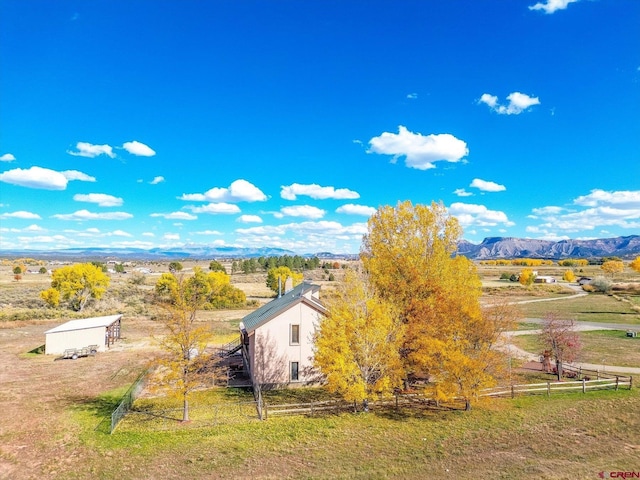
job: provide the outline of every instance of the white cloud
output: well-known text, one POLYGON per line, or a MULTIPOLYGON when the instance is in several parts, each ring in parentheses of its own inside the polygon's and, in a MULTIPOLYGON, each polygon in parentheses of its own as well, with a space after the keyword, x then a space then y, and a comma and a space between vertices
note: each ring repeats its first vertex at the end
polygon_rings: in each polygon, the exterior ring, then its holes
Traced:
POLYGON ((498 102, 498 97, 486 93, 482 95, 478 101, 478 103, 483 103, 489 106, 491 109, 499 114, 504 114, 508 115, 521 113, 533 106, 541 103, 538 97, 534 97, 518 92, 513 92, 507 96, 508 103, 507 105, 503 105, 498 102))
POLYGON ((594 189, 587 195, 581 196, 575 199, 573 203, 577 205, 584 206, 593 207, 601 205, 607 205, 616 206, 622 208, 631 208, 633 209, 640 208, 640 190, 634 191, 606 191, 599 189, 594 189))
POLYGON ((136 141, 131 141, 129 142, 125 142, 122 147, 124 149, 129 153, 138 156, 143 156, 148 157, 156 155, 156 152, 148 146, 140 142, 136 141))
POLYGON ((41 217, 37 214, 31 212, 25 211, 16 211, 16 212, 0 214, 0 219, 14 218, 23 219, 41 219, 41 217))
POLYGON ((164 241, 165 240, 172 240, 172 241, 176 240, 180 240, 180 235, 178 234, 170 234, 168 233, 163 236, 164 241))
MULTIPOLYGON (((248 202, 263 201, 267 200, 267 196, 257 187, 244 179, 238 179, 232 183, 228 188, 223 188, 215 187, 204 193, 204 200, 212 202, 230 202, 232 203, 244 201, 248 202)), ((192 196, 197 194, 186 194, 181 198, 195 200, 192 196)))
POLYGON ((461 197, 473 196, 473 193, 469 192, 468 192, 464 189, 456 189, 453 193, 458 196, 461 197))
POLYGON ((479 102, 480 103, 484 103, 490 107, 495 108, 498 103, 498 97, 496 96, 485 93, 480 97, 479 102))
POLYGON ((298 196, 308 196, 315 199, 356 199, 361 197, 357 192, 344 188, 335 189, 333 186, 322 186, 315 184, 301 184, 295 183, 288 186, 281 186, 281 198, 289 200, 296 200, 298 196))
POLYGON ((499 225, 512 226, 515 224, 510 221, 504 212, 495 210, 489 210, 485 205, 469 204, 457 202, 451 204, 448 210, 451 215, 457 218, 461 226, 465 227, 469 226, 492 227, 499 225))
POLYGON ((199 194, 195 193, 197 194, 183 194, 182 196, 178 197, 177 198, 181 200, 188 201, 206 201, 207 199, 204 194, 199 194))
POLYGON ((7 162, 15 161, 16 159, 14 155, 10 153, 7 153, 0 156, 0 161, 7 162))
POLYGON ((222 232, 214 230, 207 230, 203 231, 200 231, 194 232, 195 234, 202 235, 222 235, 222 232))
POLYGON ((576 2, 579 0, 547 0, 546 3, 539 2, 532 6, 528 6, 529 10, 543 10, 547 14, 551 14, 558 10, 562 10, 567 8, 570 3, 576 2))
POLYGON ((280 211, 284 216, 301 217, 313 219, 320 219, 325 215, 326 211, 316 207, 308 205, 301 205, 297 206, 282 207, 280 211))
POLYGON ((573 233, 583 231, 590 231, 598 228, 615 226, 620 228, 636 230, 640 229, 640 190, 634 191, 607 191, 596 189, 587 194, 576 198, 572 203, 578 207, 587 207, 582 210, 571 210, 559 207, 546 207, 534 209, 530 218, 539 219, 542 223, 536 226, 530 226, 540 231, 573 233))
POLYGON ((155 234, 151 232, 144 232, 143 231, 142 236, 151 237, 155 237, 155 234))
POLYGON ((33 232, 40 232, 45 231, 45 229, 35 224, 32 224, 24 229, 24 231, 33 232))
POLYGON ((257 215, 241 215, 237 220, 238 222, 245 223, 262 223, 263 221, 261 217, 257 215))
POLYGON ((181 200, 190 201, 228 202, 233 203, 244 201, 248 202, 263 201, 267 200, 267 196, 259 189, 254 185, 247 181, 242 179, 237 179, 227 188, 214 187, 203 194, 199 193, 185 194, 178 198, 181 200))
POLYGON ((77 180, 79 181, 94 182, 96 181, 95 177, 90 176, 79 171, 73 170, 69 170, 60 172, 69 181, 77 180))
POLYGON ((162 176, 156 176, 150 183, 151 185, 155 185, 161 183, 165 181, 165 178, 162 176))
POLYGON ((545 207, 532 209, 533 215, 530 216, 530 218, 536 218, 539 216, 553 215, 557 215, 566 210, 565 208, 556 206, 547 206, 545 207))
POLYGON ((387 132, 383 132, 380 136, 372 138, 369 142, 370 147, 367 153, 374 153, 392 155, 394 163, 398 157, 405 156, 405 163, 407 167, 422 170, 435 168, 434 161, 460 162, 469 152, 466 142, 461 140, 450 134, 435 134, 425 135, 411 132, 404 126, 399 126, 398 134, 387 132))
POLYGON ((130 214, 125 212, 116 212, 94 213, 87 210, 80 210, 70 214, 56 214, 51 217, 61 220, 81 221, 90 220, 124 220, 134 217, 130 214))
POLYGON ((186 207, 195 213, 220 214, 233 214, 240 213, 240 209, 237 205, 233 204, 225 203, 210 203, 203 206, 198 207, 192 206, 186 207))
POLYGON ((497 192, 506 190, 506 187, 491 181, 487 181, 480 179, 476 178, 471 182, 470 187, 477 188, 482 191, 491 192, 497 192))
POLYGON ((85 202, 94 203, 100 206, 104 207, 108 207, 121 206, 123 203, 123 199, 110 195, 98 193, 91 193, 89 194, 78 194, 74 195, 73 200, 81 202, 85 202))
POLYGON ((368 206, 362 205, 350 204, 346 204, 336 209, 336 213, 340 213, 354 215, 360 215, 368 217, 372 215, 376 212, 376 208, 368 206))
POLYGON ((330 221, 324 221, 312 222, 308 221, 306 222, 285 224, 274 226, 262 226, 237 229, 236 232, 243 235, 260 235, 279 236, 284 235, 290 232, 303 236, 318 235, 333 237, 341 235, 354 235, 361 236, 367 233, 367 223, 358 223, 347 226, 344 226, 338 222, 330 221))
POLYGON ((74 180, 88 181, 91 182, 96 179, 81 172, 75 171, 66 171, 60 172, 40 167, 35 166, 28 169, 13 169, 0 174, 0 181, 11 184, 29 188, 51 190, 65 190, 69 181, 74 180))
POLYGON ((107 234, 109 236, 128 237, 132 237, 132 235, 122 230, 116 230, 107 234))
POLYGON ((28 169, 13 169, 0 174, 0 181, 15 185, 36 189, 57 190, 65 190, 67 186, 68 180, 62 173, 48 169, 35 166, 28 169))
POLYGON ((418 98, 418 94, 416 93, 411 93, 407 94, 406 98, 409 99, 416 99, 418 98))
POLYGON ((153 213, 149 215, 152 217, 161 217, 170 220, 195 220, 199 217, 193 215, 186 212, 176 211, 178 212, 166 213, 153 213))
POLYGON ((112 158, 116 158, 112 147, 108 145, 97 145, 86 142, 78 142, 76 146, 76 151, 67 150, 67 154, 68 153, 75 156, 79 156, 91 158, 104 154, 112 158))

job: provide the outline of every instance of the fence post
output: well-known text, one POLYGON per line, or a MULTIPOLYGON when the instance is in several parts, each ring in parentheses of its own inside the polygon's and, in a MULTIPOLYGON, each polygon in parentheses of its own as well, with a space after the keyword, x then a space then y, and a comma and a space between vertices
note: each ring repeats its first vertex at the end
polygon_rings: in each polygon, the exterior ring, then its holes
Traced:
POLYGON ((514 386, 512 383, 511 388, 511 397, 512 399, 516 397, 515 396, 514 386))
POLYGON ((633 380, 633 376, 630 376, 629 379, 629 390, 633 389, 632 388, 633 380))
POLYGON ((398 394, 396 391, 395 396, 395 407, 397 411, 398 408, 398 394))
POLYGON ((552 384, 548 381, 547 384, 547 393, 548 397, 550 397, 551 389, 550 385, 552 384))
POLYGON ((617 391, 619 387, 619 376, 616 375, 616 383, 615 390, 617 391))
POLYGON ((586 393, 586 383, 584 377, 582 380, 582 389, 583 393, 586 393))

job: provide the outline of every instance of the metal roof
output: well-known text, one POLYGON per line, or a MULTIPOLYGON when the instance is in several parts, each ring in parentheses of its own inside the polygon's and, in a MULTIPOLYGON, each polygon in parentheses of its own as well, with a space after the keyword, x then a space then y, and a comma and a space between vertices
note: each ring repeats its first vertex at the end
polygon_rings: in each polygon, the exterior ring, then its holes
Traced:
POLYGON ((71 320, 45 332, 45 334, 54 333, 94 328, 103 327, 108 327, 122 318, 122 314, 108 316, 96 317, 84 319, 71 320))
POLYGON ((324 311, 325 307, 315 298, 310 299, 304 296, 310 290, 316 291, 320 289, 320 286, 313 284, 304 282, 302 283, 280 297, 273 300, 254 311, 243 318, 242 323, 244 327, 247 331, 253 331, 259 326, 265 323, 287 309, 291 306, 302 301, 319 310, 324 311))

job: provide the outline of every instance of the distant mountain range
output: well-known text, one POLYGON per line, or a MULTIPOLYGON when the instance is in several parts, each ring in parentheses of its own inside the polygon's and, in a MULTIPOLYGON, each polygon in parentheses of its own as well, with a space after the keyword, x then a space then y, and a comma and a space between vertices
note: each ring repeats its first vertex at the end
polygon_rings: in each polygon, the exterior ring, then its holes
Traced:
MULTIPOLYGON (((554 241, 505 237, 492 237, 484 239, 479 245, 464 240, 459 243, 459 254, 475 260, 483 260, 509 258, 540 258, 556 260, 566 258, 593 258, 611 256, 626 258, 633 258, 640 255, 640 235, 590 240, 570 240, 554 241)), ((131 248, 80 248, 49 251, 25 250, 0 250, 0 257, 25 257, 49 259, 91 259, 138 260, 197 259, 250 258, 289 255, 297 255, 293 251, 277 248, 257 248, 211 247, 204 245, 189 245, 178 248, 157 248, 148 250, 131 248)), ((322 259, 358 259, 358 254, 339 254, 328 252, 319 252, 301 255, 308 257, 314 255, 322 259)))
POLYGON ((640 255, 640 234, 628 236, 602 239, 584 240, 568 240, 554 241, 505 237, 494 237, 486 238, 479 244, 475 244, 465 241, 460 242, 458 253, 474 260, 482 260, 508 258, 535 258, 556 260, 567 258, 593 258, 611 256, 616 256, 622 258, 630 258, 640 255))

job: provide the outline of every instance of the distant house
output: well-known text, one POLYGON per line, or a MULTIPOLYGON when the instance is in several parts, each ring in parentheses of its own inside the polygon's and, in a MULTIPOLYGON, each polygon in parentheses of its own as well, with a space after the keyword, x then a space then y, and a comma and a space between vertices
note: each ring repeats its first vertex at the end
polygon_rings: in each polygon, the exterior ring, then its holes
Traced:
POLYGON ((582 276, 584 277, 580 277, 577 281, 579 285, 587 285, 592 283, 592 278, 582 276))
POLYGON ((534 280, 534 283, 556 283, 556 279, 552 276, 548 276, 540 275, 541 276, 536 276, 534 280))
POLYGON ((267 388, 308 384, 317 381, 317 373, 313 367, 313 337, 320 319, 327 311, 319 299, 320 286, 308 283, 303 283, 244 317, 240 324, 243 360, 251 378, 252 385, 267 388))

